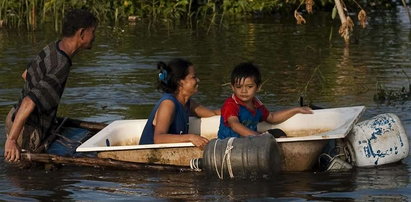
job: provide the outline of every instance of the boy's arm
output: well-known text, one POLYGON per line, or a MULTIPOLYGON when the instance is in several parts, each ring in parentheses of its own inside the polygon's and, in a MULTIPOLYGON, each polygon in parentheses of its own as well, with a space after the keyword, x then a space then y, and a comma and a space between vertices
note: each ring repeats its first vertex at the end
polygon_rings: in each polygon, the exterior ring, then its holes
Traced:
POLYGON ((220 115, 221 113, 220 109, 214 110, 208 108, 201 105, 197 103, 192 100, 191 103, 191 110, 196 116, 201 117, 210 117, 216 115, 220 115))
POLYGON ((266 121, 270 123, 280 123, 284 121, 285 121, 293 116, 298 113, 307 114, 312 114, 311 108, 307 107, 297 107, 289 109, 288 109, 275 112, 270 112, 268 116, 266 121))
POLYGON ((259 133, 255 131, 251 130, 240 123, 238 117, 236 116, 230 116, 227 120, 227 122, 230 128, 235 132, 242 136, 247 136, 258 135, 259 133))

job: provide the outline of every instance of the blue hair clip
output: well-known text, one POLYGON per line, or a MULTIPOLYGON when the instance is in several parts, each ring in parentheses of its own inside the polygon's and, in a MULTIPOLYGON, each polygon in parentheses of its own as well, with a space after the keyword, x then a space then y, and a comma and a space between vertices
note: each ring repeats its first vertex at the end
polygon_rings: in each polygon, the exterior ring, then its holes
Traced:
POLYGON ((164 83, 167 84, 168 80, 167 82, 167 78, 168 74, 166 70, 162 69, 160 73, 158 74, 159 76, 159 80, 164 83))

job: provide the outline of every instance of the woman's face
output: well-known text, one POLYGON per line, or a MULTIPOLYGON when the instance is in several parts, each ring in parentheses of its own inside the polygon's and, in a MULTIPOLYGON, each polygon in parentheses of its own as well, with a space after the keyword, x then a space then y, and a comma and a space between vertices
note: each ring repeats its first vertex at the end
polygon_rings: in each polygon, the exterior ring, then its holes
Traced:
POLYGON ((180 84, 181 88, 180 92, 184 92, 191 95, 195 94, 198 90, 198 84, 200 80, 199 79, 196 75, 196 73, 193 65, 188 68, 188 73, 184 79, 182 80, 180 80, 180 84))

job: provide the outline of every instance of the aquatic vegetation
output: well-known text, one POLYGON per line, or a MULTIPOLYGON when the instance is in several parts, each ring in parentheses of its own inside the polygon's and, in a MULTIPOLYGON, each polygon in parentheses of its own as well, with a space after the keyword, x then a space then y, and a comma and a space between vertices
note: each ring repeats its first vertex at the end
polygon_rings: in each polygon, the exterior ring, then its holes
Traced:
POLYGON ((308 106, 312 105, 312 97, 308 96, 310 95, 309 93, 310 85, 314 83, 320 84, 322 89, 325 87, 325 78, 322 72, 321 73, 320 64, 313 69, 313 70, 310 76, 307 75, 307 78, 309 78, 305 84, 299 92, 300 95, 299 100, 301 106, 305 105, 303 99, 303 98, 307 98, 308 102, 308 106))
POLYGON ((408 89, 408 91, 405 86, 404 86, 399 89, 392 89, 384 87, 382 84, 377 84, 377 92, 375 93, 373 98, 376 103, 389 105, 395 102, 403 102, 409 100, 411 100, 411 84, 409 84, 408 89))
POLYGON ((404 86, 399 89, 389 89, 385 87, 381 84, 377 82, 377 92, 374 96, 374 101, 381 104, 385 103, 386 104, 391 104, 394 102, 403 102, 409 100, 411 100, 411 79, 406 73, 403 69, 402 72, 406 77, 408 81, 408 91, 405 86, 404 86))
MULTIPOLYGON (((11 27, 9 28, 25 27, 29 30, 36 30, 39 24, 48 23, 53 23, 56 31, 59 31, 60 23, 61 19, 66 11, 71 8, 89 8, 102 22, 115 23, 122 21, 127 21, 148 20, 150 23, 165 22, 169 24, 177 22, 186 22, 189 28, 199 25, 209 26, 220 24, 226 16, 242 17, 282 12, 288 14, 294 11, 298 22, 305 22, 301 14, 306 12, 310 14, 316 9, 327 8, 334 4, 334 0, 289 0, 283 1, 261 0, 118 0, 114 1, 108 0, 67 0, 63 1, 55 0, 0 0, 0 27, 11 27), (305 11, 299 9, 304 3, 305 11)), ((356 5, 361 8, 358 17, 361 24, 364 28, 367 17, 363 8, 354 0, 348 1, 344 3, 345 8, 350 7, 350 3, 356 5)), ((386 0, 380 1, 361 2, 368 5, 392 4, 392 1, 386 0)))

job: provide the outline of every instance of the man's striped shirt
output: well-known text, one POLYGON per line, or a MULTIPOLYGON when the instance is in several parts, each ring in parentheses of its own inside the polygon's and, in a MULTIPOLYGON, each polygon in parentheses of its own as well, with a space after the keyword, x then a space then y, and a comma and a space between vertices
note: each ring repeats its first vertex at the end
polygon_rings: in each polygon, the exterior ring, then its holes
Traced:
POLYGON ((25 85, 22 91, 22 95, 16 108, 20 106, 23 98, 27 96, 36 104, 36 108, 31 114, 25 124, 29 124, 39 129, 43 137, 47 136, 49 131, 55 120, 58 106, 65 87, 66 82, 70 71, 71 64, 71 60, 66 53, 58 48, 59 41, 55 41, 46 46, 28 65, 25 85))

